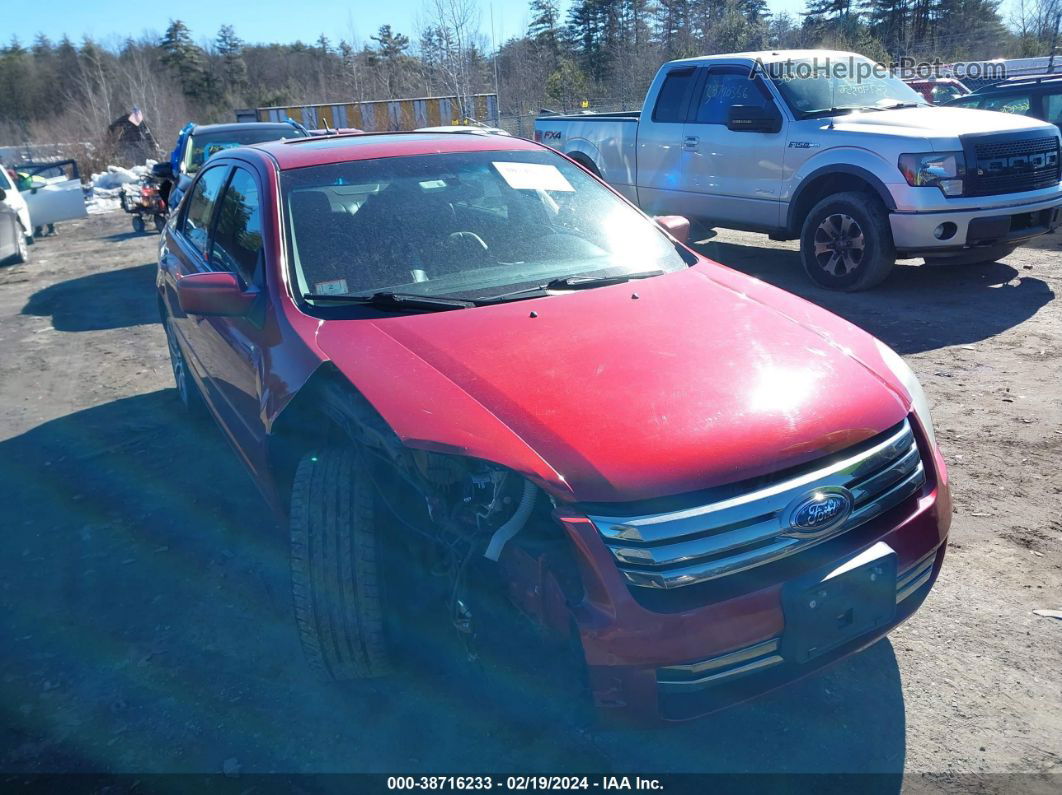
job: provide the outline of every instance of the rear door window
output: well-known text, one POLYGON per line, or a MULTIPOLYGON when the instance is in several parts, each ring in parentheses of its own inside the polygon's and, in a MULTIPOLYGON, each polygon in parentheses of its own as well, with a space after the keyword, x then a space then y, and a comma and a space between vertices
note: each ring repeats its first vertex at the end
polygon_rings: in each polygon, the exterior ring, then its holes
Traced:
POLYGON ((674 70, 668 73, 661 88, 653 113, 653 121, 664 123, 682 123, 686 121, 687 110, 695 76, 695 72, 693 68, 674 70))
POLYGON ((213 269, 238 273, 246 284, 256 283, 263 245, 261 203, 257 184, 252 174, 243 168, 236 167, 221 201, 213 236, 210 264, 213 269))
POLYGON ((1045 109, 1045 120, 1046 120, 1062 127, 1062 89, 1058 93, 1048 94, 1043 97, 1045 109))
POLYGON ((187 206, 182 225, 182 234, 199 252, 205 259, 207 255, 211 221, 218 197, 229 171, 229 166, 220 166, 205 170, 197 182, 187 202, 187 206))

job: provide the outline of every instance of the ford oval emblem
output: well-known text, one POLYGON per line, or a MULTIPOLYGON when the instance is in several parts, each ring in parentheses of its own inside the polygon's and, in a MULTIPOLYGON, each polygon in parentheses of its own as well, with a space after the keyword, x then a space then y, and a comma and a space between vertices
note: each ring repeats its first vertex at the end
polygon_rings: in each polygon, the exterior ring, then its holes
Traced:
POLYGON ((794 502, 788 512, 787 523, 789 527, 787 535, 810 537, 817 536, 837 527, 847 519, 853 507, 851 494, 845 489, 838 487, 824 487, 805 494, 794 502))

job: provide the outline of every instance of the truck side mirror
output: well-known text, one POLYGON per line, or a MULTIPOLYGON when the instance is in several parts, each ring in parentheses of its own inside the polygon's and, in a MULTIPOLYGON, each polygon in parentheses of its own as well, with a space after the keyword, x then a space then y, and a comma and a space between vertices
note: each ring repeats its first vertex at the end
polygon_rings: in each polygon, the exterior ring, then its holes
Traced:
POLYGON ((768 106, 744 105, 734 105, 730 107, 728 112, 727 127, 730 131, 746 132, 777 133, 781 128, 781 115, 772 101, 768 106))

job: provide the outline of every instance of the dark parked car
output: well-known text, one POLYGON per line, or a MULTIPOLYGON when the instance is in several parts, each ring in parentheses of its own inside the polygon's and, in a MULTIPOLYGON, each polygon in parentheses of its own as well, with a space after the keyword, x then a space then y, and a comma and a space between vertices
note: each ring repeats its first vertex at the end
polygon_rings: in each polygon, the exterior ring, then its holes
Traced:
POLYGON ((949 106, 991 110, 1024 115, 1052 123, 1062 128, 1062 74, 1035 77, 1017 77, 980 89, 972 94, 944 103, 949 106))
MULTIPOLYGON (((227 150, 206 162, 162 235, 157 294, 181 402, 214 417, 271 503, 286 520, 296 624, 310 665, 336 680, 408 671, 511 647, 526 638, 536 655, 520 657, 525 671, 570 661, 550 682, 587 683, 598 708, 672 720, 689 719, 784 684, 873 643, 919 608, 941 568, 951 514, 947 478, 922 388, 900 356, 865 332, 802 299, 705 259, 682 244, 690 224, 676 215, 652 220, 576 163, 536 143, 508 135, 404 133, 322 137, 227 150)), ((247 554, 268 544, 270 527, 248 526, 247 554)), ((193 484, 196 472, 173 473, 193 484)))
POLYGON ((234 147, 280 139, 308 137, 310 133, 300 123, 291 122, 265 122, 201 125, 188 123, 179 135, 177 143, 168 161, 157 163, 153 170, 153 177, 160 182, 160 194, 167 207, 172 209, 178 205, 193 177, 207 159, 218 152, 234 147))

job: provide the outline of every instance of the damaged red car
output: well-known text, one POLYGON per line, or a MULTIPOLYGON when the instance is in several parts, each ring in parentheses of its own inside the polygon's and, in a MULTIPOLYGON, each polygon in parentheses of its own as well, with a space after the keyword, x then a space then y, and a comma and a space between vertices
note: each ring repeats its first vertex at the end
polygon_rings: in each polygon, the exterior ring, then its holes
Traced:
POLYGON ((332 679, 381 676, 436 654, 452 635, 469 654, 525 636, 540 644, 544 660, 568 654, 598 709, 639 719, 686 720, 784 684, 875 642, 918 609, 940 571, 951 512, 946 473, 922 390, 909 367, 885 344, 815 305, 699 256, 683 244, 688 224, 676 217, 651 219, 571 160, 534 142, 493 135, 412 133, 329 137, 267 143, 221 152, 202 168, 161 241, 157 288, 179 396, 188 409, 211 414, 285 523, 297 628, 310 664, 332 679))

